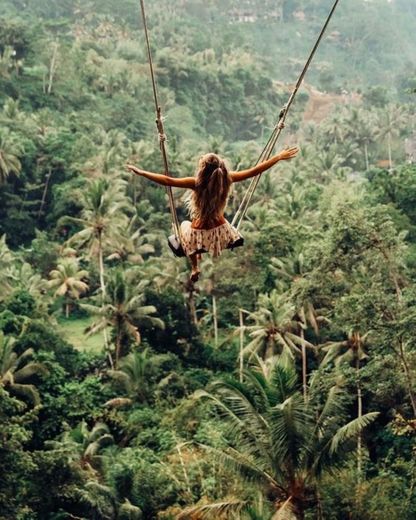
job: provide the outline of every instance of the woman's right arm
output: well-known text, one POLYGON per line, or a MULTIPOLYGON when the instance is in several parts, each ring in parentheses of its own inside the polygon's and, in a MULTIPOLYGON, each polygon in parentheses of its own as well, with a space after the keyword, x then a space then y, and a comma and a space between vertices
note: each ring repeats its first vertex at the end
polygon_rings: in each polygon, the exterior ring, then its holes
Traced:
POLYGON ((177 178, 168 176, 163 174, 159 174, 146 171, 138 168, 133 165, 127 164, 126 167, 128 170, 136 174, 144 177, 158 184, 165 186, 193 189, 195 188, 195 178, 191 177, 177 178))
POLYGON ((259 175, 273 166, 278 162, 282 160, 287 160, 291 159, 297 155, 299 148, 297 147, 291 147, 293 148, 286 149, 282 151, 278 154, 263 162, 249 169, 236 172, 230 172, 232 182, 240 182, 249 178, 259 175))

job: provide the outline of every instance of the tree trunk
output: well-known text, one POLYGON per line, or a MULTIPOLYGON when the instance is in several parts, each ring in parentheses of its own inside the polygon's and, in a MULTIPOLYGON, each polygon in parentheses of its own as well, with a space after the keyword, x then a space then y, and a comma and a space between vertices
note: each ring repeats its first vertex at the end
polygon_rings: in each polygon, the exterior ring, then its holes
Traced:
POLYGON ((243 356, 244 342, 244 328, 243 313, 242 309, 239 309, 239 314, 240 336, 239 358, 239 378, 241 383, 243 380, 243 376, 244 360, 243 356))
POLYGON ((42 196, 40 208, 38 214, 38 220, 39 220, 43 212, 44 205, 45 205, 48 188, 52 172, 51 168, 50 167, 46 176, 44 190, 42 196))
POLYGON ((99 270, 99 274, 101 293, 102 303, 104 303, 106 288, 105 289, 104 272, 103 250, 102 243, 102 233, 103 232, 99 231, 98 238, 99 248, 98 252, 99 270))
POLYGON ((70 303, 67 301, 65 305, 65 315, 67 319, 69 318, 70 310, 70 303))
POLYGON ((403 367, 405 374, 407 389, 413 411, 414 418, 416 418, 416 398, 415 393, 413 389, 414 388, 412 375, 410 371, 402 338, 399 338, 399 354, 403 367))
POLYGON ((368 148, 367 143, 364 143, 365 162, 366 166, 366 171, 370 170, 369 169, 369 163, 368 152, 368 148))
POLYGON ((115 365, 116 371, 118 368, 121 351, 121 336, 120 331, 117 331, 116 344, 115 361, 115 365))
POLYGON ((391 135, 389 131, 388 136, 388 152, 389 168, 390 173, 392 170, 392 160, 391 143, 391 135))
POLYGON ((49 74, 48 85, 46 91, 47 94, 50 95, 52 91, 53 81, 55 74, 57 65, 56 62, 58 47, 59 47, 57 42, 55 42, 53 52, 49 69, 49 74))
POLYGON ((292 507, 294 518, 296 518, 296 520, 304 520, 305 516, 304 511, 304 506, 303 501, 297 500, 293 500, 292 503, 292 507))
POLYGON ((216 349, 218 346, 218 324, 217 311, 216 298, 213 294, 212 299, 212 309, 213 317, 214 337, 214 345, 216 349))
MULTIPOLYGON (((99 273, 100 284, 101 292, 101 299, 102 309, 104 308, 106 291, 104 276, 104 263, 103 256, 102 237, 102 233, 100 230, 98 233, 98 240, 99 246, 98 251, 99 273)), ((107 353, 110 365, 113 370, 114 364, 111 353, 109 347, 109 343, 107 331, 106 326, 103 330, 104 348, 107 353)))
MULTIPOLYGON (((356 370, 357 402, 357 417, 360 419, 362 416, 363 409, 362 402, 362 391, 360 377, 360 361, 358 357, 356 359, 356 370)), ((358 484, 360 484, 362 479, 362 435, 360 431, 357 440, 357 476, 358 484)))
POLYGON ((302 371, 303 393, 304 401, 306 404, 307 400, 307 362, 306 347, 304 339, 304 331, 302 327, 301 330, 301 343, 302 365, 302 371))
POLYGON ((322 503, 320 492, 318 486, 316 486, 316 519, 319 520, 324 520, 322 503))

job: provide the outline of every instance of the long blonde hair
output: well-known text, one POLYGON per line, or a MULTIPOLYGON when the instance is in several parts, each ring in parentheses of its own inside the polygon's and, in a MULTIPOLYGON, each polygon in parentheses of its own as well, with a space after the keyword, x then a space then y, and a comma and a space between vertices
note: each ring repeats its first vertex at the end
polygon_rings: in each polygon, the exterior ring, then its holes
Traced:
POLYGON ((196 175, 196 184, 195 188, 192 192, 189 202, 190 211, 192 219, 201 219, 206 224, 211 224, 217 217, 223 213, 226 205, 232 181, 227 168, 224 162, 220 157, 213 153, 209 153, 201 157, 196 175))

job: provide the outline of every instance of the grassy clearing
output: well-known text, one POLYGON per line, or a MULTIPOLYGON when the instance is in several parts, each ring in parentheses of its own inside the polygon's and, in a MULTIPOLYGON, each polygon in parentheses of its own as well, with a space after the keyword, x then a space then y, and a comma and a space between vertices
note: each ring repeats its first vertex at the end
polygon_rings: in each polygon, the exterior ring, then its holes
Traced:
POLYGON ((61 319, 59 322, 59 328, 65 340, 72 344, 77 349, 82 351, 99 352, 103 349, 103 337, 101 333, 95 334, 89 337, 84 334, 85 329, 91 324, 92 320, 89 318, 84 318, 80 319, 61 319))

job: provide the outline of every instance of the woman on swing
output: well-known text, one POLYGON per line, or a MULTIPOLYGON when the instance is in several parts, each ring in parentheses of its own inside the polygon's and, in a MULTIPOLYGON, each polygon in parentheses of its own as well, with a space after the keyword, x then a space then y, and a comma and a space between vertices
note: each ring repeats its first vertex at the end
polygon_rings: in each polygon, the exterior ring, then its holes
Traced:
POLYGON ((184 221, 181 225, 181 240, 183 248, 192 265, 191 280, 196 283, 200 275, 199 264, 201 257, 201 251, 206 251, 216 257, 231 243, 235 242, 240 236, 238 232, 224 217, 224 213, 230 189, 232 183, 239 182, 257 176, 270 168, 280 161, 292 159, 298 152, 298 147, 292 147, 249 169, 237 172, 229 172, 224 162, 218 155, 211 153, 204 155, 200 158, 197 171, 194 177, 175 178, 160 174, 144 171, 130 164, 126 166, 129 171, 162 185, 183 188, 192 190, 189 204, 192 222, 184 221))

